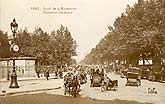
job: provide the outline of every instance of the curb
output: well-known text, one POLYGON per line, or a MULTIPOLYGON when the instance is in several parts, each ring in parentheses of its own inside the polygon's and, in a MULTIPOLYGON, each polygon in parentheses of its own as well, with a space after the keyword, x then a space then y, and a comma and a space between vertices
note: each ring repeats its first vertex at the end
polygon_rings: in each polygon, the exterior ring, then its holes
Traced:
MULTIPOLYGON (((37 78, 39 79, 35 78, 37 79, 33 78, 35 79, 32 78, 30 79, 17 79, 17 81, 23 81, 36 80, 44 80, 44 78, 37 78)), ((0 82, 10 82, 12 80, 0 80, 0 82)))
MULTIPOLYGON (((36 78, 26 79, 17 79, 17 81, 23 81, 36 80, 46 80, 46 78, 44 77, 40 78, 36 78)), ((0 82, 10 82, 12 80, 0 80, 0 82)), ((54 78, 48 78, 51 79, 56 79, 54 78)))
POLYGON ((3 94, 0 94, 0 98, 2 96, 11 95, 25 93, 35 92, 44 91, 53 90, 60 89, 62 87, 57 87, 55 88, 51 88, 41 89, 31 90, 25 91, 11 92, 3 94))

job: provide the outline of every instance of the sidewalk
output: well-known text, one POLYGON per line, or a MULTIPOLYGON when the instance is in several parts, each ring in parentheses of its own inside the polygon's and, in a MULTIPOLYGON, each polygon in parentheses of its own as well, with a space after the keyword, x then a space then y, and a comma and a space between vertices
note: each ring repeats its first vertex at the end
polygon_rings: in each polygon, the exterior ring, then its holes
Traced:
MULTIPOLYGON (((17 78, 18 81, 22 81, 33 80, 41 80, 46 78, 44 77, 39 78, 35 77, 25 77, 21 78, 17 78)), ((4 78, 5 79, 0 79, 0 82, 10 82, 10 80, 8 80, 4 78)))
POLYGON ((45 77, 43 77, 39 79, 37 78, 32 78, 34 79, 28 78, 27 79, 25 78, 19 79, 18 82, 19 88, 9 88, 10 82, 11 81, 0 81, 0 96, 10 95, 20 93, 25 93, 39 91, 52 90, 61 88, 63 85, 63 79, 55 79, 51 78, 48 80, 47 81, 45 77))
MULTIPOLYGON (((35 77, 20 77, 22 78, 18 77, 17 76, 17 80, 20 81, 34 80, 40 80, 44 79, 45 81, 46 77, 45 79, 44 74, 41 74, 39 75, 43 77, 37 78, 37 76, 35 77)), ((8 80, 5 78, 1 79, 0 78, 0 82, 6 82, 11 80, 8 80)), ((50 74, 50 77, 51 79, 55 77, 55 75, 54 74, 50 74)))

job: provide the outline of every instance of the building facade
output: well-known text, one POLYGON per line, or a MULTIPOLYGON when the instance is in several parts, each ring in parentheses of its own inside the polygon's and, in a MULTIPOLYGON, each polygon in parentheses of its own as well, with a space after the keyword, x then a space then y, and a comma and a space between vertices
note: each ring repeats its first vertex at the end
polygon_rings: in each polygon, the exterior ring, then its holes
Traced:
MULTIPOLYGON (((17 57, 15 61, 16 69, 16 73, 18 78, 25 77, 35 77, 36 75, 36 62, 37 58, 35 57, 17 57)), ((13 68, 13 60, 12 60, 9 58, 0 58, 0 79, 8 79, 9 81, 11 73, 13 68)))

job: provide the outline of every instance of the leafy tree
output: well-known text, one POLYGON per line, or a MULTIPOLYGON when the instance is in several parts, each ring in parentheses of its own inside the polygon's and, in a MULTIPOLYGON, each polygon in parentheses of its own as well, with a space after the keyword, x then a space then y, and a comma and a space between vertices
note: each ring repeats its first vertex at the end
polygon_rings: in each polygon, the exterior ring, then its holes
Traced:
POLYGON ((60 30, 59 28, 56 32, 52 32, 51 34, 56 45, 56 50, 55 48, 56 52, 57 57, 56 55, 56 58, 59 66, 60 65, 69 64, 71 60, 71 57, 76 55, 76 51, 75 51, 77 46, 76 45, 76 41, 74 41, 71 35, 71 34, 68 29, 64 27, 61 25, 60 30))
POLYGON ((133 7, 127 6, 125 13, 121 13, 123 14, 115 20, 114 24, 114 28, 110 27, 109 26, 110 31, 100 42, 86 57, 83 61, 91 61, 93 57, 95 58, 92 63, 96 63, 96 61, 100 63, 98 60, 102 58, 105 59, 100 61, 103 61, 127 60, 127 64, 131 63, 132 64, 137 65, 139 58, 142 58, 143 60, 148 58, 152 58, 154 63, 154 65, 160 66, 161 62, 161 58, 165 56, 163 54, 163 50, 165 39, 165 29, 164 31, 165 23, 164 19, 165 15, 165 1, 163 0, 148 0, 142 1, 144 0, 139 0, 139 3, 135 4, 133 7))
POLYGON ((31 49, 32 44, 31 43, 31 37, 27 30, 26 29, 24 30, 20 30, 17 35, 16 42, 18 45, 20 49, 19 50, 17 53, 14 53, 18 56, 29 57, 33 56, 31 49))
POLYGON ((4 32, 0 30, 0 56, 1 58, 5 58, 10 57, 10 46, 8 40, 7 34, 6 33, 2 33, 4 32))
POLYGON ((52 31, 51 34, 47 34, 49 33, 43 31, 40 27, 36 27, 33 33, 29 33, 27 30, 27 29, 19 31, 17 35, 16 43, 19 45, 20 49, 18 53, 16 54, 17 56, 32 57, 37 57, 38 61, 40 65, 58 65, 58 66, 66 64, 70 65, 73 61, 72 56, 75 56, 76 54, 76 41, 74 41, 68 29, 62 26, 56 31, 52 31))

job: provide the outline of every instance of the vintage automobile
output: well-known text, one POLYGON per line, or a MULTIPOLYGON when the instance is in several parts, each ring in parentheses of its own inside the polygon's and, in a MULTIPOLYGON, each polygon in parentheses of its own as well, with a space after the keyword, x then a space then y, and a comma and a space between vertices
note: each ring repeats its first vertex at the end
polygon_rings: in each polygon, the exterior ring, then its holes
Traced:
POLYGON ((100 87, 104 78, 104 74, 95 73, 93 74, 92 74, 90 78, 91 82, 90 86, 93 87, 100 87))
POLYGON ((156 81, 160 82, 161 80, 162 73, 158 71, 153 71, 155 72, 150 72, 149 78, 147 78, 151 81, 156 81))
POLYGON ((101 89, 102 92, 109 90, 111 90, 113 87, 114 91, 118 89, 116 89, 118 86, 118 80, 111 80, 113 81, 109 83, 105 81, 102 82, 101 89))
POLYGON ((138 86, 137 87, 141 85, 141 79, 140 72, 140 68, 134 67, 132 67, 128 69, 127 74, 126 81, 127 79, 126 84, 126 86, 132 86, 130 85, 134 86, 138 86))
POLYGON ((144 79, 148 79, 149 77, 149 70, 142 70, 141 74, 141 78, 144 79))
POLYGON ((141 66, 141 79, 148 79, 149 77, 150 72, 148 67, 147 66, 143 66, 142 68, 141 66))

